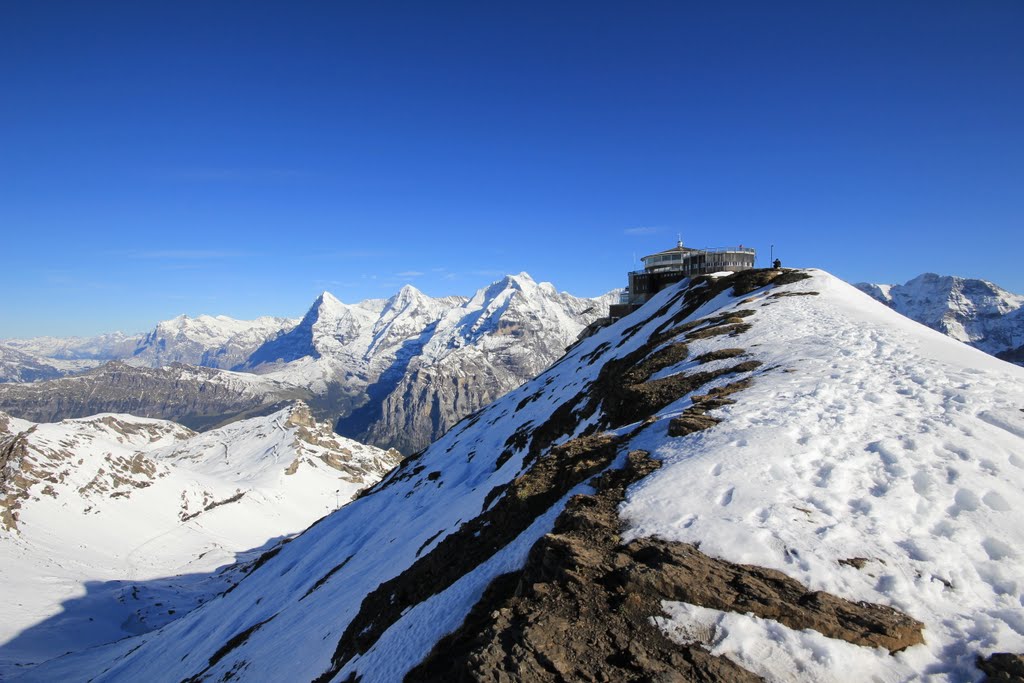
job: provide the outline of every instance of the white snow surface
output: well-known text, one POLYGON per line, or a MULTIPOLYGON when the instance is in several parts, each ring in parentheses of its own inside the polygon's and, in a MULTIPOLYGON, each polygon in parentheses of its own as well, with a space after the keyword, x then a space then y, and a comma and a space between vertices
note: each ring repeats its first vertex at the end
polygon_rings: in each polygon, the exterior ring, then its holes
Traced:
MULTIPOLYGON (((1019 504, 1024 469, 1024 370, 923 328, 821 270, 809 279, 736 297, 725 291, 688 317, 691 321, 741 308, 754 310, 749 332, 690 341, 690 356, 737 345, 764 364, 752 374, 715 379, 719 385, 749 376, 753 386, 735 395, 736 403, 714 412, 724 421, 709 430, 676 439, 667 435, 668 421, 692 404, 684 395, 622 446, 618 465, 627 450, 646 448, 664 467, 631 487, 621 510, 626 539, 650 536, 700 544, 701 551, 732 561, 773 567, 810 586, 846 598, 890 605, 925 623, 925 643, 893 655, 739 615, 668 602, 654 620, 673 638, 699 642, 775 681, 862 680, 979 681, 974 657, 997 651, 1024 652, 1024 511, 1019 504), (868 560, 861 571, 838 563, 854 556, 868 560), (809 295, 772 298, 777 291, 809 295)), ((495 467, 511 435, 526 424, 538 425, 595 379, 603 364, 637 350, 677 309, 678 303, 655 315, 687 281, 654 296, 644 308, 584 340, 544 373, 460 423, 418 457, 415 470, 393 473, 373 491, 306 530, 233 590, 154 632, 49 662, 26 673, 23 680, 178 680, 202 672, 214 681, 227 674, 246 681, 312 680, 328 669, 336 644, 367 594, 401 572, 481 510, 485 494, 519 474, 526 446, 495 467), (249 637, 210 667, 210 657, 229 640, 245 630, 249 637)), ((363 655, 349 662, 332 680, 357 672, 365 682, 399 680, 446 631, 460 623, 493 577, 521 565, 528 545, 551 525, 565 497, 515 540, 449 587, 410 609, 363 655)), ((661 375, 693 366, 688 360, 661 375)))
POLYGON ((313 423, 305 406, 298 404, 264 417, 248 419, 198 435, 172 422, 111 413, 41 425, 3 415, 1 437, 20 434, 30 452, 23 472, 35 480, 22 503, 16 529, 0 530, 0 677, 64 653, 138 634, 166 624, 236 582, 238 572, 225 566, 254 557, 281 537, 295 533, 352 498, 358 490, 378 480, 395 462, 395 456, 333 434, 327 426, 313 423))

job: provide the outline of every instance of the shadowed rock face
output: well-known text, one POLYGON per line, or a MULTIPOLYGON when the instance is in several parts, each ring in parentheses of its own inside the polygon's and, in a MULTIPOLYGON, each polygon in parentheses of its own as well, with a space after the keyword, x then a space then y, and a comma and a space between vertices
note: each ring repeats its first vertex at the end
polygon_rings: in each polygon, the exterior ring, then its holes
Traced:
POLYGON ((995 653, 986 658, 979 657, 977 662, 978 668, 984 672, 988 683, 1004 682, 1011 683, 1024 683, 1024 654, 995 653))

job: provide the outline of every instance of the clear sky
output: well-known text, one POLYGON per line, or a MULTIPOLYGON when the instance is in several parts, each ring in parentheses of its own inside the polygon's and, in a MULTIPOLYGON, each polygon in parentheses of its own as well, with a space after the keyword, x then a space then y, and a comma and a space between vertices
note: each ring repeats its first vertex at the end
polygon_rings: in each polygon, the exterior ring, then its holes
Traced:
POLYGON ((771 244, 786 265, 822 267, 850 281, 901 282, 926 271, 982 277, 1024 294, 1024 1, 682 2, 95 2, 34 0, 0 3, 0 337, 140 330, 175 314, 300 315, 322 289, 348 301, 389 295, 407 282, 432 295, 467 294, 505 273, 523 271, 578 295, 595 295, 623 284, 634 257, 669 247, 680 232, 689 246, 751 245, 766 265, 771 244))

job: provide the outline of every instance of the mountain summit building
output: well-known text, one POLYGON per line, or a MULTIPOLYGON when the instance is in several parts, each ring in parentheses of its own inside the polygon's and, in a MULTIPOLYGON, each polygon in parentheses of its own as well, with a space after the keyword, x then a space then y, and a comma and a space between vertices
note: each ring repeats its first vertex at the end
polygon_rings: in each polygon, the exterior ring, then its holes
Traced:
POLYGON ((621 295, 620 302, 611 306, 609 314, 612 319, 623 317, 643 304, 654 294, 671 284, 691 276, 721 272, 736 272, 753 268, 757 251, 742 246, 706 249, 686 248, 680 239, 675 247, 642 257, 644 269, 628 273, 628 286, 621 295))

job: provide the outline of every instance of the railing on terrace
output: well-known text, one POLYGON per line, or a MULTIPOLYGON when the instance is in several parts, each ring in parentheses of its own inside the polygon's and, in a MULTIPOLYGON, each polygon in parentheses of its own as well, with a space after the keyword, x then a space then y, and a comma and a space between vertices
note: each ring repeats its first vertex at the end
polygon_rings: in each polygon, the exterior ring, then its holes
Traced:
MULTIPOLYGON (((754 248, 738 246, 739 247, 721 247, 694 249, 689 252, 680 252, 685 255, 695 255, 703 253, 724 253, 728 252, 737 253, 748 253, 752 254, 756 253, 756 249, 754 248)), ((659 254, 661 255, 667 255, 669 254, 659 254)), ((651 256, 658 255, 658 254, 654 254, 651 256)))

